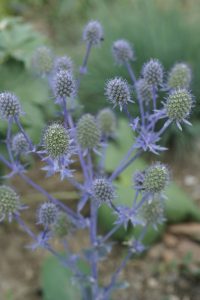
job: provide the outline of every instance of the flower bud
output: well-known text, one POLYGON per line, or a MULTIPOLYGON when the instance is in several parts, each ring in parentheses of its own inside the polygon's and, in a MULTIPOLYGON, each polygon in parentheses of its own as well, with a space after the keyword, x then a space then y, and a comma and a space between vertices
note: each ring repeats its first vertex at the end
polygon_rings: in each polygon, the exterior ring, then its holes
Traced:
POLYGON ((133 50, 129 42, 125 40, 121 39, 121 40, 114 41, 112 49, 113 55, 116 61, 116 63, 121 64, 122 64, 134 59, 134 55, 133 50))
POLYGON ((67 97, 71 97, 75 92, 75 83, 72 75, 71 72, 63 70, 61 70, 57 73, 56 74, 54 80, 54 92, 56 97, 64 98, 67 97))
POLYGON ((185 89, 176 89, 178 90, 173 90, 168 97, 167 100, 165 107, 166 107, 166 113, 169 118, 169 119, 180 122, 181 121, 188 117, 191 111, 193 103, 192 95, 185 89))
POLYGON ((64 212, 59 212, 58 216, 57 217, 56 221, 52 226, 52 230, 55 235, 60 238, 62 238, 66 236, 69 232, 71 229, 72 231, 73 226, 72 221, 71 223, 67 216, 64 212))
POLYGON ((62 70, 65 71, 72 72, 73 70, 73 63, 70 57, 66 56, 61 56, 63 57, 58 57, 55 59, 54 66, 55 71, 58 72, 62 70))
POLYGON ((167 168, 164 164, 158 163, 156 163, 151 166, 145 171, 144 176, 143 187, 146 192, 157 193, 158 193, 165 189, 165 188, 169 181, 169 172, 167 168))
POLYGON ((143 204, 140 210, 140 214, 146 226, 147 224, 156 226, 156 224, 160 224, 161 223, 165 220, 164 217, 164 206, 162 201, 158 199, 154 199, 150 202, 148 202, 148 201, 143 204))
POLYGON ((159 61, 160 60, 155 59, 151 59, 150 61, 146 63, 143 67, 142 74, 144 78, 149 85, 158 86, 158 85, 162 85, 163 81, 163 67, 159 61))
POLYGON ((112 110, 108 108, 105 108, 100 111, 97 116, 97 121, 101 132, 103 136, 105 136, 109 137, 114 135, 116 131, 116 117, 112 110))
POLYGON ((20 210, 20 204, 19 197, 15 191, 11 188, 10 187, 5 185, 1 185, 0 188, 0 219, 3 220, 4 218, 8 218, 10 220, 12 219, 12 215, 16 213, 17 215, 19 208, 20 210))
POLYGON ((90 21, 85 27, 83 33, 83 40, 87 42, 87 43, 91 43, 93 45, 98 45, 103 39, 103 29, 101 25, 98 21, 90 21))
POLYGON ((119 105, 121 111, 123 107, 123 106, 128 104, 128 102, 132 102, 131 99, 129 87, 127 81, 119 77, 118 79, 116 76, 116 78, 109 80, 106 85, 105 89, 105 93, 109 101, 114 104, 114 107, 118 105, 119 105))
POLYGON ((77 125, 77 139, 80 146, 84 149, 92 149, 98 146, 100 141, 100 130, 94 117, 90 114, 86 114, 82 116, 77 125))
POLYGON ((56 222, 58 215, 58 209, 56 205, 52 203, 48 202, 46 202, 41 205, 38 212, 38 224, 43 224, 41 225, 48 226, 54 224, 56 222))
POLYGON ((49 125, 44 132, 43 141, 43 143, 44 147, 48 154, 50 156, 53 158, 57 158, 70 152, 70 137, 68 131, 61 125, 57 123, 53 124, 49 125))
POLYGON ((147 83, 145 79, 139 79, 136 84, 137 91, 139 95, 142 100, 143 101, 147 103, 152 99, 152 95, 151 86, 147 83))
POLYGON ((178 63, 174 65, 169 74, 168 79, 168 87, 171 89, 183 88, 188 89, 190 85, 191 81, 191 70, 188 65, 187 65, 184 63, 178 63))
POLYGON ((29 149, 29 145, 27 141, 22 133, 18 133, 13 137, 12 142, 12 147, 13 153, 14 151, 16 155, 18 155, 26 153, 29 149))
POLYGON ((50 73, 52 69, 53 65, 53 56, 52 52, 49 48, 45 46, 40 46, 42 47, 37 48, 33 56, 33 66, 36 72, 39 74, 45 75, 50 73))
POLYGON ((100 204, 104 202, 108 203, 114 200, 115 196, 115 191, 113 186, 111 182, 110 182, 104 178, 100 178, 95 180, 94 179, 92 186, 92 191, 94 199, 100 204))
POLYGON ((9 92, 4 92, 0 93, 0 117, 7 120, 12 117, 18 117, 21 113, 21 107, 20 103, 18 99, 13 93, 9 92))

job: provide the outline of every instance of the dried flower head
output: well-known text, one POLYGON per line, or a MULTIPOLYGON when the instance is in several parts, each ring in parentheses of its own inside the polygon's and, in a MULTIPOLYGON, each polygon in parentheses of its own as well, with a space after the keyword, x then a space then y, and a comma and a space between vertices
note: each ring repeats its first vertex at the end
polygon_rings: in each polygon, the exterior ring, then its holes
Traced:
POLYGON ((10 92, 4 92, 0 93, 0 117, 3 119, 7 119, 7 120, 12 117, 18 117, 22 112, 20 103, 18 98, 17 97, 17 96, 10 92))
POLYGON ((99 178, 95 180, 94 179, 92 186, 92 192, 94 199, 95 200, 100 204, 102 204, 104 202, 108 203, 113 201, 115 197, 115 191, 114 187, 111 182, 110 182, 104 178, 99 178))
POLYGON ((80 146, 84 149, 91 149, 95 148, 99 145, 100 139, 100 130, 94 117, 90 114, 86 114, 82 116, 77 125, 77 139, 80 146))
POLYGON ((22 133, 18 133, 13 137, 12 142, 12 149, 15 154, 18 155, 27 153, 28 149, 29 151, 29 146, 28 141, 27 141, 22 133))
POLYGON ((155 163, 148 168, 147 169, 144 174, 143 188, 146 192, 157 193, 162 192, 165 188, 169 181, 169 172, 167 167, 163 164, 159 163, 155 163))
POLYGON ((41 205, 38 211, 38 215, 37 216, 38 220, 38 224, 41 224, 45 226, 46 227, 55 223, 57 219, 58 215, 58 211, 59 212, 57 207, 54 203, 46 202, 41 205))
POLYGON ((71 73, 71 72, 63 70, 61 70, 55 74, 54 81, 54 92, 56 97, 60 98, 71 97, 75 92, 75 82, 71 73))
POLYGON ((168 82, 167 84, 170 89, 184 88, 187 89, 189 88, 191 81, 191 70, 187 64, 183 63, 178 63, 174 65, 169 74, 168 78, 168 82))
POLYGON ((116 78, 109 80, 106 85, 105 89, 105 93, 109 101, 114 104, 114 107, 118 105, 119 105, 121 111, 123 108, 123 106, 128 104, 128 102, 132 102, 131 99, 130 90, 127 81, 121 78, 116 77, 116 78))
POLYGON ((66 56, 60 56, 62 57, 57 57, 54 62, 54 70, 57 72, 62 71, 60 70, 71 72, 73 71, 73 63, 70 57, 66 56))
POLYGON ((52 70, 53 66, 53 55, 52 50, 45 46, 42 46, 37 48, 33 56, 33 67, 38 74, 45 75, 49 74, 52 70))
POLYGON ((167 116, 172 120, 178 122, 182 121, 188 117, 191 111, 193 103, 193 98, 189 91, 188 91, 185 89, 176 89, 178 90, 173 90, 168 97, 165 105, 167 116))
POLYGON ((123 39, 122 39, 114 42, 112 48, 113 55, 115 59, 116 63, 121 64, 122 64, 134 59, 134 53, 132 48, 129 42, 123 39))
POLYGON ((5 185, 1 185, 0 188, 0 219, 1 221, 6 218, 8 218, 9 221, 11 221, 14 214, 18 214, 18 212, 21 208, 19 207, 21 206, 18 194, 11 188, 10 187, 5 185))
POLYGON ((68 154, 70 151, 70 136, 68 130, 65 129, 62 125, 57 123, 53 123, 46 128, 44 132, 43 139, 43 145, 49 156, 53 158, 58 158, 63 155, 68 154))
POLYGON ((85 27, 83 33, 83 40, 93 45, 98 45, 103 39, 103 29, 101 24, 97 21, 90 21, 85 27))
POLYGON ((112 110, 109 108, 104 108, 98 113, 97 117, 97 121, 101 132, 103 136, 109 137, 114 135, 116 131, 116 117, 112 110))
POLYGON ((145 64, 144 64, 142 72, 142 74, 146 82, 150 85, 157 86, 162 85, 163 81, 163 67, 159 60, 155 59, 151 59, 150 61, 145 64))

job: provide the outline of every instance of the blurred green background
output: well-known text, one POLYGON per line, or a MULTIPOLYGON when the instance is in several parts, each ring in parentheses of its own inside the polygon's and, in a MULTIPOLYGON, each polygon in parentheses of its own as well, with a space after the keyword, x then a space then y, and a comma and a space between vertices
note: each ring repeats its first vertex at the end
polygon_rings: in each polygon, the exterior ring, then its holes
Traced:
MULTIPOLYGON (((139 76, 142 64, 150 58, 160 58, 167 72, 175 62, 186 61, 191 67, 193 72, 192 91, 198 104, 200 97, 199 81, 200 49, 199 29, 200 23, 200 1, 194 0, 107 0, 61 0, 57 1, 51 0, 0 0, 0 69, 1 73, 0 90, 11 90, 21 97, 24 109, 29 116, 28 120, 23 120, 29 132, 36 141, 38 141, 38 131, 43 127, 45 122, 53 117, 51 105, 46 105, 51 98, 46 82, 34 76, 31 71, 31 58, 34 51, 37 47, 44 44, 50 46, 56 55, 67 54, 75 61, 76 71, 81 63, 85 48, 81 38, 83 25, 90 19, 98 19, 103 25, 105 33, 105 40, 101 47, 93 49, 89 63, 89 72, 82 82, 80 94, 80 100, 84 105, 86 111, 95 112, 107 104, 104 95, 104 85, 106 80, 112 76, 117 75, 127 76, 126 71, 121 67, 116 66, 112 58, 111 51, 112 42, 119 38, 126 38, 133 44, 137 60, 133 64, 137 76, 139 76), (37 118, 37 123, 33 122, 37 118)), ((165 143, 176 144, 176 149, 189 145, 186 139, 198 136, 200 126, 198 120, 200 115, 199 106, 197 105, 193 113, 193 117, 195 126, 186 129, 187 135, 178 135, 176 129, 172 128, 165 137, 165 143)))

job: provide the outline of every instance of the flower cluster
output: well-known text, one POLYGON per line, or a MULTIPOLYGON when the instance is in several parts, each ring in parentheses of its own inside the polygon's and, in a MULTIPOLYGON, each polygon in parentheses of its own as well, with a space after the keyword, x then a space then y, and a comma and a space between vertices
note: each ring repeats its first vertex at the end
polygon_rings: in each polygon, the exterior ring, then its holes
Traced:
POLYGON ((117 76, 108 80, 105 84, 105 96, 110 106, 102 109, 94 116, 88 113, 81 115, 79 111, 75 115, 71 105, 79 95, 80 83, 86 73, 89 55, 93 46, 100 45, 103 40, 103 32, 102 25, 97 21, 90 21, 85 27, 83 33, 83 39, 86 43, 86 52, 77 79, 73 73, 75 68, 71 59, 67 55, 55 58, 50 49, 44 46, 37 49, 33 58, 34 67, 38 74, 46 78, 51 87, 58 110, 56 116, 61 116, 61 121, 53 120, 43 131, 41 143, 35 146, 20 121, 22 110, 20 102, 17 96, 8 91, 0 93, 0 118, 7 121, 7 132, 5 142, 8 155, 0 154, 0 162, 5 164, 10 171, 8 178, 17 175, 29 185, 43 195, 45 201, 40 204, 37 213, 37 222, 40 232, 37 236, 28 226, 18 212, 24 208, 21 204, 19 194, 6 184, 0 186, 0 220, 15 220, 34 241, 30 248, 34 250, 40 246, 55 255, 65 267, 70 267, 75 279, 82 278, 76 281, 82 287, 83 299, 88 299, 88 292, 91 300, 100 299, 110 299, 112 290, 116 287, 119 273, 133 253, 140 253, 145 250, 143 240, 149 226, 155 228, 165 221, 165 189, 170 180, 170 173, 167 166, 161 162, 156 162, 142 170, 137 170, 130 179, 129 183, 134 192, 130 194, 132 201, 128 207, 126 201, 120 202, 119 195, 123 196, 119 191, 121 180, 121 174, 139 157, 146 152, 150 152, 156 155, 165 150, 161 143, 162 134, 174 123, 182 130, 181 124, 191 125, 188 120, 194 103, 194 99, 189 89, 191 81, 191 71, 187 64, 183 63, 175 64, 168 74, 166 82, 164 76, 164 69, 160 61, 156 59, 151 59, 142 66, 139 79, 135 75, 131 65, 136 56, 130 43, 123 39, 118 40, 113 43, 112 50, 113 57, 116 63, 125 67, 130 79, 125 79, 117 76), (98 262, 106 257, 113 247, 106 241, 122 226, 126 229, 131 226, 138 227, 140 235, 127 241, 128 253, 122 262, 111 277, 109 285, 102 287, 98 280, 98 262), (61 201, 46 190, 28 176, 27 159, 33 154, 42 162, 42 170, 46 171, 48 177, 58 173, 61 180, 65 180, 74 187, 79 198, 76 209, 70 207, 66 201, 61 201), (111 174, 107 173, 106 165, 107 151, 110 142, 115 142, 115 147, 121 147, 117 141, 118 133, 118 118, 115 114, 113 107, 118 108, 127 116, 130 129, 134 131, 134 137, 130 148, 115 168, 111 169, 111 174), (67 247, 66 239, 70 233, 84 228, 88 231, 91 247, 75 255, 67 247), (99 236, 98 210, 100 206, 108 206, 112 212, 114 220, 112 229, 103 236, 99 236), (66 255, 60 256, 56 251, 51 242, 55 237, 65 246, 66 255), (80 270, 78 261, 83 257, 88 260, 91 267, 89 276, 80 270), (90 215, 85 216, 83 208, 87 205, 90 210, 90 215), (77 171, 81 170, 82 176, 76 176, 77 171), (22 159, 25 154, 26 162, 22 159))

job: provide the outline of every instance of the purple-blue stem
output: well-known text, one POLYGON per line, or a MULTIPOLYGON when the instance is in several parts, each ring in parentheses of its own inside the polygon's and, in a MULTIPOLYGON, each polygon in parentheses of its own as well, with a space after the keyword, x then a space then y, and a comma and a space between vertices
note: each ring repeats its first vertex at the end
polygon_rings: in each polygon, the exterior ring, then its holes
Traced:
MULTIPOLYGON (((24 222, 18 215, 15 215, 15 218, 17 222, 20 226, 33 240, 37 242, 37 237, 32 231, 24 222)), ((54 250, 53 250, 49 244, 45 243, 44 246, 44 248, 50 252, 52 254, 63 264, 61 265, 68 266, 67 260, 66 260, 54 250)))
MULTIPOLYGON (((67 105, 65 105, 64 117, 65 117, 67 123, 68 123, 74 134, 75 139, 78 152, 78 154, 81 166, 84 176, 85 180, 88 181, 88 177, 87 168, 85 161, 83 157, 82 149, 80 147, 77 141, 76 134, 76 129, 74 124, 73 119, 70 113, 67 109, 67 105)), ((66 101, 65 104, 67 104, 66 101)))
POLYGON ((110 283, 105 290, 105 292, 103 300, 108 300, 110 295, 110 293, 115 284, 120 273, 125 267, 127 263, 130 259, 133 254, 130 249, 128 252, 128 253, 122 261, 120 265, 116 270, 111 279, 110 283))
MULTIPOLYGON (((91 198, 90 205, 90 240, 93 247, 95 247, 97 244, 97 207, 95 201, 92 199, 91 198)), ((93 294, 93 298, 96 299, 96 296, 98 292, 98 279, 97 260, 96 253, 94 252, 92 256, 91 264, 92 272, 92 276, 94 280, 92 292, 93 294)), ((93 167, 91 155, 90 150, 88 150, 88 163, 89 183, 90 187, 92 185, 93 177, 93 167)))
POLYGON ((31 140, 28 136, 23 128, 23 125, 22 127, 21 123, 17 117, 14 117, 16 123, 20 131, 24 136, 24 137, 29 145, 29 147, 31 151, 35 149, 34 148, 33 144, 31 140))
POLYGON ((15 163, 12 152, 11 145, 11 133, 13 121, 12 117, 11 119, 9 119, 8 123, 7 132, 6 141, 6 145, 10 160, 13 165, 15 165, 15 163))
POLYGON ((111 181, 112 181, 117 177, 132 163, 141 155, 142 151, 141 150, 137 152, 132 158, 119 168, 113 172, 109 179, 111 181))
POLYGON ((116 225, 103 237, 102 238, 100 241, 101 244, 105 243, 117 230, 121 227, 122 223, 120 223, 116 225))
POLYGON ((135 89, 137 97, 138 105, 139 105, 140 115, 142 123, 142 126, 145 126, 145 118, 144 111, 143 102, 137 90, 137 86, 136 85, 137 81, 133 70, 129 62, 125 62, 125 65, 129 74, 130 77, 133 85, 135 89))
POLYGON ((83 62, 80 68, 79 72, 79 76, 77 82, 77 92, 79 89, 82 75, 84 75, 86 73, 88 60, 89 59, 89 55, 92 47, 92 43, 89 42, 87 45, 86 50, 85 56, 84 57, 83 62))

